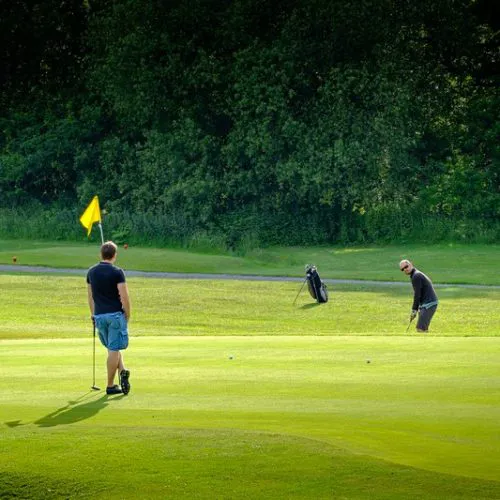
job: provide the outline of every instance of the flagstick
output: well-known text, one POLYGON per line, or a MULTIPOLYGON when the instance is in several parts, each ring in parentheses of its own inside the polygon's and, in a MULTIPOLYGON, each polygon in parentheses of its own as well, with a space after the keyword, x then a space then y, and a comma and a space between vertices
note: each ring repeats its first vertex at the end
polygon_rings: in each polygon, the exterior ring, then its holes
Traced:
POLYGON ((98 222, 99 227, 100 231, 102 244, 104 244, 104 239, 102 226, 101 222, 98 222))

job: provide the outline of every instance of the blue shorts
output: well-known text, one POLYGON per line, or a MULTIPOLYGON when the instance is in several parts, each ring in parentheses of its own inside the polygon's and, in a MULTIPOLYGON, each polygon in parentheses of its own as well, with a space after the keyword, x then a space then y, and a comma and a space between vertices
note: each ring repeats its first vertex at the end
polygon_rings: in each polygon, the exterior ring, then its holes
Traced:
POLYGON ((110 351, 117 351, 125 349, 128 347, 128 336, 127 321, 124 314, 121 312, 117 312, 113 313, 94 315, 96 325, 101 343, 110 351))

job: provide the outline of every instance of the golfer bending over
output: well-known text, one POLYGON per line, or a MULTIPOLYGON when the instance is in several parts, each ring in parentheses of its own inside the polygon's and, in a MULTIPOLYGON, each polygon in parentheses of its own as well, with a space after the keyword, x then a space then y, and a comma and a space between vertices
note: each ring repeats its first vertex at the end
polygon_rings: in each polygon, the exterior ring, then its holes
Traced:
POLYGON ((417 316, 417 310, 419 314, 416 328, 418 332, 427 332, 432 318, 437 308, 438 303, 438 299, 431 281, 426 275, 414 267, 410 261, 405 259, 400 262, 400 270, 411 277, 411 280, 414 291, 414 298, 410 318, 410 322, 417 316))
POLYGON ((124 366, 121 350, 128 348, 128 332, 127 328, 131 310, 130 301, 125 276, 123 270, 114 265, 117 255, 117 247, 111 240, 101 245, 101 262, 90 268, 87 274, 88 294, 88 301, 92 318, 98 330, 100 341, 108 349, 107 366, 107 394, 128 394, 130 387, 129 379, 130 373, 124 366), (120 386, 114 384, 116 372, 119 374, 120 386))

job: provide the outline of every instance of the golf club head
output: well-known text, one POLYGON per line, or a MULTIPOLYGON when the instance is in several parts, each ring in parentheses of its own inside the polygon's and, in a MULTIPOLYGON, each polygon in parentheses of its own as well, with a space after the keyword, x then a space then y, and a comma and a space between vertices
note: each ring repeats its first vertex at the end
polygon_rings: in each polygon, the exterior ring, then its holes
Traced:
POLYGON ((95 391, 100 391, 100 388, 94 385, 90 388, 95 391))

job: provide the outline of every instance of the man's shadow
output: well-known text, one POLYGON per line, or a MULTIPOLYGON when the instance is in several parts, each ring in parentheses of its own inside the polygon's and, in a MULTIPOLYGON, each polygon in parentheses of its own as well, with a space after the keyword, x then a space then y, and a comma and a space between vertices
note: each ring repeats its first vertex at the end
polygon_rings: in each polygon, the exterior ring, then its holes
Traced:
MULTIPOLYGON (((87 419, 94 416, 108 405, 111 400, 121 399, 123 395, 111 398, 105 394, 101 398, 85 401, 93 392, 85 394, 76 400, 68 401, 68 404, 32 422, 40 427, 51 427, 59 425, 66 425, 87 419)), ((15 427, 25 425, 19 421, 12 421, 4 423, 10 427, 15 427)))

